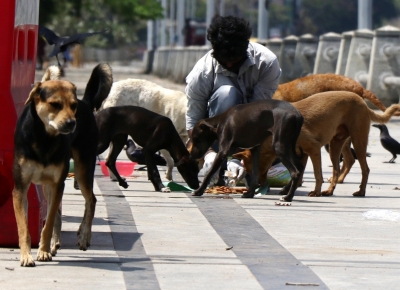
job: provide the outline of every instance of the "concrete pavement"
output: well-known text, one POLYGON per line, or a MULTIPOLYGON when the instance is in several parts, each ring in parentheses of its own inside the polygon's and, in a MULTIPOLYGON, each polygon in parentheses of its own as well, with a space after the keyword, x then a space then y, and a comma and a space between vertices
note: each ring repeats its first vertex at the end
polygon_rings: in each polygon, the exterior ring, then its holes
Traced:
MULTIPOLYGON (((368 150, 371 154, 368 163, 371 170, 365 198, 354 198, 351 194, 357 190, 361 179, 360 166, 356 163, 344 183, 337 186, 333 197, 307 197, 308 192, 315 186, 311 162, 307 165, 303 186, 298 189, 292 205, 285 207, 275 206, 278 197, 279 188, 273 188, 269 194, 251 199, 241 199, 239 195, 222 196, 208 195, 198 198, 183 192, 162 193, 155 192, 144 171, 135 171, 127 180, 130 188, 124 190, 101 173, 100 166, 96 167, 95 193, 98 200, 93 227, 92 245, 86 253, 76 248, 76 233, 83 214, 83 200, 79 191, 74 189, 72 179, 67 180, 62 206, 63 223, 62 234, 62 247, 52 262, 37 262, 35 268, 23 268, 19 266, 19 249, 0 248, 0 289, 231 289, 290 289, 294 287, 285 283, 292 283, 303 289, 399 289, 400 277, 399 223, 400 205, 399 163, 383 163, 392 157, 379 143, 379 129, 371 127, 368 150), (366 213, 371 213, 374 219, 365 218, 366 213), (383 214, 380 220, 378 214, 383 214)), ((153 76, 140 74, 139 63, 129 68, 113 66, 115 80, 127 78, 145 78, 170 88, 183 90, 183 85, 171 83, 153 76)), ((81 69, 66 69, 66 79, 76 83, 81 93, 92 70, 91 66, 81 69)), ((395 139, 400 140, 400 117, 394 117, 388 125, 389 131, 395 139)), ((328 154, 322 149, 324 178, 330 177, 331 169, 328 154)), ((174 171, 175 181, 182 182, 180 175, 174 171)), ((121 152, 119 159, 126 160, 125 152, 121 152)), ((164 178, 164 167, 160 167, 160 175, 164 178)))

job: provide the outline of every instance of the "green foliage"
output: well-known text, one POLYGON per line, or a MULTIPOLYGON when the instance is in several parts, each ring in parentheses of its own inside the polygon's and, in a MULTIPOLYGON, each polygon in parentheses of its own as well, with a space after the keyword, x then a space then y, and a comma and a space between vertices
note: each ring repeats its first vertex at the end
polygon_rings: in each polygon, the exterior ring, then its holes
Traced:
MULTIPOLYGON (((357 29, 358 5, 358 0, 326 0, 322 1, 308 0, 302 0, 301 5, 302 5, 300 13, 300 31, 305 33, 320 34, 328 32, 334 32, 341 33, 343 32, 357 29)), ((380 27, 386 19, 397 17, 399 11, 393 0, 381 0, 377 1, 373 1, 373 29, 380 27)))
MULTIPOLYGON (((358 0, 325 0, 321 1, 311 0, 287 0, 283 1, 277 0, 271 0, 269 11, 269 23, 270 27, 280 27, 285 37, 288 34, 303 35, 301 34, 310 33, 316 35, 320 35, 329 32, 335 32, 340 33, 357 29, 358 7, 358 0), (300 9, 296 15, 295 11, 295 6, 300 3, 300 9)), ((373 22, 373 29, 379 28, 390 20, 398 17, 400 10, 400 0, 372 0, 373 22)))
POLYGON ((269 7, 269 15, 268 13, 269 20, 269 24, 271 27, 275 27, 284 26, 290 25, 291 21, 291 10, 289 6, 280 5, 274 4, 270 4, 269 7))
POLYGON ((39 23, 46 26, 54 31, 61 36, 71 35, 75 33, 109 30, 106 36, 94 36, 87 39, 85 44, 96 47, 116 47, 122 45, 133 44, 138 41, 136 32, 146 26, 146 20, 155 19, 162 17, 162 8, 159 1, 155 0, 66 0, 62 1, 52 0, 40 0, 40 14, 39 23))
POLYGON ((145 20, 154 19, 162 16, 162 8, 159 1, 139 0, 104 0, 104 4, 106 4, 110 9, 111 13, 119 16, 123 20, 127 22, 131 22, 140 19, 145 20))
POLYGON ((300 20, 301 31, 313 34, 322 34, 328 32, 335 32, 340 33, 349 30, 353 30, 357 28, 357 0, 328 0, 322 1, 304 0, 302 2, 302 6, 300 14, 300 20))

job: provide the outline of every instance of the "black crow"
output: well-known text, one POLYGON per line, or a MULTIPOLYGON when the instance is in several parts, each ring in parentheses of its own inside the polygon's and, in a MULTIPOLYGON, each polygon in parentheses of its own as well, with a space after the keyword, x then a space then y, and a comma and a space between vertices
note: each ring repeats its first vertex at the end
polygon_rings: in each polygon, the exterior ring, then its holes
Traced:
MULTIPOLYGON (((126 154, 129 159, 133 162, 135 162, 139 164, 140 165, 146 165, 145 158, 145 157, 142 151, 142 148, 137 148, 133 140, 129 139, 127 140, 126 149, 126 154)), ((167 165, 165 159, 160 155, 155 153, 154 158, 156 165, 162 166, 166 166, 167 165)), ((142 169, 147 166, 145 166, 140 169, 142 169)))
POLYGON ((390 152, 393 156, 388 162, 389 163, 394 163, 394 161, 397 157, 396 153, 397 154, 400 154, 400 143, 394 139, 390 136, 386 125, 380 124, 374 124, 371 126, 378 128, 380 131, 380 141, 383 147, 384 148, 390 152))
POLYGON ((57 54, 65 52, 70 45, 77 44, 81 44, 84 39, 91 36, 98 34, 105 34, 106 30, 102 32, 84 33, 75 34, 69 37, 62 37, 58 36, 51 30, 43 26, 39 26, 39 34, 44 37, 49 45, 54 45, 53 51, 48 55, 51 57, 56 56, 58 64, 61 67, 57 54))

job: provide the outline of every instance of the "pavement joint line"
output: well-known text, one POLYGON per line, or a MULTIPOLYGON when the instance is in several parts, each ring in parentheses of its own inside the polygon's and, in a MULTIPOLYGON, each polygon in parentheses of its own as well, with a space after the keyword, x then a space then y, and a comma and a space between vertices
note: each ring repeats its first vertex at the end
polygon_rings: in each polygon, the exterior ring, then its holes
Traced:
POLYGON ((264 229, 252 216, 233 199, 203 199, 205 198, 192 197, 189 193, 188 196, 198 207, 201 212, 227 245, 233 246, 232 250, 241 261, 243 265, 247 266, 260 284, 265 289, 281 289, 291 277, 295 277, 300 282, 308 283, 311 281, 319 284, 319 289, 329 289, 322 280, 307 266, 297 259, 271 236, 264 229), (245 233, 247 234, 240 234, 244 227, 252 230, 245 233), (222 201, 225 206, 220 206, 222 201), (235 215, 230 214, 234 211, 235 215))
POLYGON ((109 219, 108 220, 115 250, 121 262, 120 267, 123 274, 126 289, 161 289, 157 279, 152 262, 146 253, 136 226, 129 204, 125 198, 117 198, 122 202, 114 203, 116 195, 103 195, 105 189, 119 193, 117 195, 123 195, 118 185, 104 178, 96 178, 96 182, 100 190, 104 200, 109 219), (113 223, 114 220, 120 220, 120 224, 113 223), (136 259, 134 257, 141 257, 136 259))

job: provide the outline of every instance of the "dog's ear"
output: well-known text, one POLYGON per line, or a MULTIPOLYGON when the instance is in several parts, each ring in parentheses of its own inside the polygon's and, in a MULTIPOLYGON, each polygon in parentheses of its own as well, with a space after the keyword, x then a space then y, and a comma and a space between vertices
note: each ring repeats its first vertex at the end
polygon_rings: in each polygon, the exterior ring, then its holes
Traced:
POLYGON ((236 153, 232 155, 232 158, 242 160, 240 159, 244 159, 243 158, 242 152, 238 152, 240 153, 236 153))
POLYGON ((75 94, 76 97, 77 93, 77 87, 74 85, 76 84, 74 84, 70 82, 70 83, 73 87, 73 89, 72 89, 74 94, 75 94))
POLYGON ((245 150, 244 150, 241 152, 236 153, 231 156, 234 157, 237 159, 242 159, 249 158, 250 152, 251 151, 247 149, 245 150))
POLYGON ((246 171, 251 172, 251 152, 251 151, 247 149, 243 151, 233 154, 232 157, 238 159, 242 160, 242 163, 246 171))
POLYGON ((29 96, 24 105, 28 104, 31 101, 36 97, 34 96, 39 96, 40 94, 41 88, 41 84, 43 83, 39 82, 36 82, 33 87, 29 95, 29 96))
POLYGON ((232 155, 233 158, 242 160, 246 160, 250 159, 250 150, 244 150, 244 151, 236 153, 232 155))
POLYGON ((214 126, 204 121, 202 121, 201 125, 200 123, 200 128, 204 131, 208 131, 212 132, 217 133, 217 129, 218 127, 215 128, 214 126))

